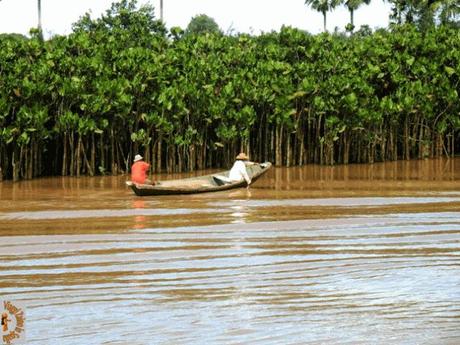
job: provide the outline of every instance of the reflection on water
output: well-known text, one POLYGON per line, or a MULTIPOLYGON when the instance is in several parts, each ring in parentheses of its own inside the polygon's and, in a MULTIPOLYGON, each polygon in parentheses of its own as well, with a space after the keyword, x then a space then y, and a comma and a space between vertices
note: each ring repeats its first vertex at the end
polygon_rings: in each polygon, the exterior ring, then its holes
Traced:
MULTIPOLYGON (((133 229, 144 229, 146 226, 146 219, 147 219, 145 215, 136 215, 134 219, 133 229)), ((137 199, 133 201, 133 209, 145 209, 145 204, 144 200, 140 199, 137 199)))
MULTIPOLYGON (((27 308, 27 344, 381 344, 458 344, 460 336, 460 159, 326 167, 310 166, 299 168, 273 169, 250 188, 209 194, 138 198, 124 186, 125 177, 81 178, 54 178, 14 183, 0 182, 0 298, 21 301, 27 308)), ((159 178, 178 178, 184 174, 159 178)))
POLYGON ((9 219, 17 220, 24 219, 62 219, 69 218, 67 219, 90 218, 111 218, 132 216, 136 217, 141 216, 181 215, 200 212, 201 213, 215 213, 219 211, 212 209, 187 209, 183 208, 175 209, 167 209, 157 208, 153 209, 139 208, 136 207, 132 209, 107 209, 89 210, 45 211, 13 212, 0 213, 0 219, 8 220, 9 219))

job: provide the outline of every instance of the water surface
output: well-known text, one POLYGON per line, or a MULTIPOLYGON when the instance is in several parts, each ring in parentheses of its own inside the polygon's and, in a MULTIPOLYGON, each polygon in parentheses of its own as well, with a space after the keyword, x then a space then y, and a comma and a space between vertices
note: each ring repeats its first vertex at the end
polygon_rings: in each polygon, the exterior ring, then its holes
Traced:
MULTIPOLYGON (((21 301, 26 307, 27 344, 376 344, 459 344, 460 338, 460 161, 455 160, 430 160, 330 167, 313 166, 272 169, 251 188, 187 196, 137 197, 123 185, 127 177, 48 178, 16 183, 0 182, 0 298, 21 301)), ((160 175, 162 179, 184 177, 192 174, 160 175)))

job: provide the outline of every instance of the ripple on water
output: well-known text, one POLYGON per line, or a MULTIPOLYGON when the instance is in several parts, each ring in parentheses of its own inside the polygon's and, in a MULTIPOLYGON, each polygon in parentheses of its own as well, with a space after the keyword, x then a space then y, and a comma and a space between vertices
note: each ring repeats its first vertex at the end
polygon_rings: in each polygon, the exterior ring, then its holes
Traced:
POLYGON ((124 187, 125 177, 49 179, 0 184, 0 295, 3 299, 20 300, 26 305, 27 343, 31 345, 58 344, 316 344, 458 344, 460 337, 460 194, 458 190, 460 159, 326 167, 274 168, 251 188, 212 194, 139 199, 124 187))
POLYGON ((138 344, 149 344, 152 338, 161 343, 199 343, 203 341, 225 343, 229 340, 259 344, 273 343, 289 337, 294 342, 325 342, 334 344, 362 342, 367 340, 397 342, 406 338, 408 344, 458 338, 458 312, 460 308, 460 249, 460 213, 398 215, 350 217, 340 219, 255 223, 244 226, 232 225, 152 229, 123 234, 32 236, 9 237, 0 245, 2 265, 0 275, 2 283, 0 291, 4 297, 23 300, 28 307, 28 342, 41 345, 45 335, 38 331, 50 323, 60 325, 47 330, 46 337, 67 345, 85 339, 97 339, 97 343, 116 343, 137 333, 138 344), (22 255, 13 256, 19 246, 22 255), (127 314, 131 323, 124 322, 127 314))

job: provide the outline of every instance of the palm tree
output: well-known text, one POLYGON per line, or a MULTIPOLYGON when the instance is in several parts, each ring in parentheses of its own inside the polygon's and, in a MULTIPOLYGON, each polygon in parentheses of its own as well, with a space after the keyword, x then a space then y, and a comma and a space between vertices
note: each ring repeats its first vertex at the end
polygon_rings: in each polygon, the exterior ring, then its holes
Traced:
POLYGON ((369 4, 371 0, 344 0, 344 3, 345 5, 348 9, 350 13, 350 18, 351 30, 355 29, 354 28, 354 11, 358 9, 361 5, 365 4, 367 5, 369 4))
POLYGON ((324 31, 326 31, 326 16, 328 11, 332 10, 339 5, 342 1, 340 0, 305 0, 305 4, 309 5, 311 8, 323 14, 324 31))

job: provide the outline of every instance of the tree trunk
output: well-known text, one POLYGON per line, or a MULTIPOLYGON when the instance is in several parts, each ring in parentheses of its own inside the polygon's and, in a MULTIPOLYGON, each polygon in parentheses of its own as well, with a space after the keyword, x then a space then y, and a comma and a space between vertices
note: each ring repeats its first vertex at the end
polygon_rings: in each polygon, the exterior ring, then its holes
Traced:
POLYGON ((288 132, 287 136, 286 151, 286 166, 288 167, 292 166, 292 149, 291 140, 291 136, 288 132))
POLYGON ((298 140, 300 141, 299 158, 299 162, 298 160, 299 165, 304 165, 306 162, 306 158, 305 141, 304 136, 301 131, 298 140))
POLYGON ((275 147, 276 152, 275 161, 275 165, 277 165, 278 166, 282 164, 282 140, 283 126, 281 125, 277 125, 276 128, 276 136, 275 143, 276 149, 275 147))
POLYGON ((42 28, 41 11, 41 0, 37 0, 38 14, 38 30, 40 31, 40 35, 42 35, 42 28))
POLYGON ((42 144, 44 143, 36 141, 34 142, 33 155, 33 160, 34 164, 33 173, 33 177, 41 176, 42 175, 41 164, 42 160, 40 148, 40 143, 42 144))
POLYGON ((349 135, 347 131, 345 131, 343 137, 343 143, 344 147, 343 154, 343 163, 345 164, 349 164, 350 148, 350 144, 349 135))
POLYGON ((30 143, 30 147, 28 152, 29 154, 27 170, 27 179, 32 179, 34 170, 33 168, 34 166, 34 162, 35 142, 36 140, 32 136, 30 143))
POLYGON ((13 150, 12 159, 13 176, 13 180, 14 182, 19 180, 19 172, 20 162, 18 161, 16 161, 17 151, 16 149, 13 150))
POLYGON ((328 31, 327 30, 326 25, 326 12, 324 12, 326 11, 322 12, 323 16, 323 22, 324 32, 328 31))
POLYGON ((3 180, 3 152, 2 145, 0 142, 0 182, 4 181, 3 180))
POLYGON ((100 148, 99 146, 100 152, 100 163, 99 167, 102 174, 106 173, 105 172, 105 157, 104 142, 104 138, 103 133, 101 133, 100 138, 100 148))
POLYGON ((69 143, 70 145, 70 160, 71 158, 70 165, 70 176, 74 176, 75 170, 74 171, 75 162, 74 137, 74 132, 72 131, 70 135, 69 143))
POLYGON ((116 175, 117 171, 116 160, 115 149, 116 149, 115 145, 114 136, 114 131, 112 126, 110 134, 111 153, 111 173, 112 175, 116 175))
POLYGON ((162 148, 162 144, 161 137, 158 141, 157 147, 156 164, 156 169, 157 173, 160 173, 161 171, 161 165, 162 153, 161 155, 162 148))
POLYGON ((79 133, 78 138, 77 145, 76 162, 76 176, 79 177, 80 177, 81 167, 81 136, 79 133))
POLYGON ((351 7, 350 12, 350 23, 352 27, 352 32, 354 28, 354 11, 351 7))
POLYGON ((160 20, 163 21, 164 21, 163 12, 163 0, 160 0, 160 20))
POLYGON ((91 160, 90 164, 91 166, 91 170, 95 175, 95 166, 96 154, 95 137, 93 132, 91 135, 91 160))
POLYGON ((67 132, 64 132, 63 145, 63 155, 62 164, 61 175, 63 176, 67 176, 67 132))
POLYGON ((189 161, 188 171, 194 171, 195 169, 195 148, 194 144, 191 144, 189 147, 189 161))
POLYGON ((88 170, 90 176, 94 176, 94 171, 90 163, 87 158, 86 152, 85 151, 85 147, 83 142, 81 142, 81 151, 83 155, 83 157, 84 163, 85 163, 88 170))
POLYGON ((409 160, 410 158, 410 152, 409 133, 409 120, 407 116, 406 117, 404 125, 404 133, 403 137, 404 143, 404 158, 405 160, 409 160))

